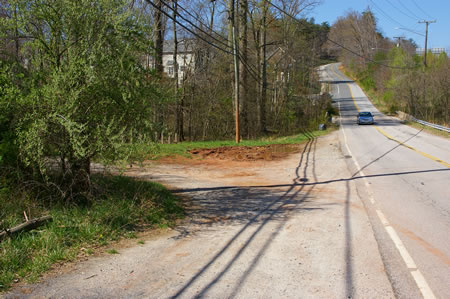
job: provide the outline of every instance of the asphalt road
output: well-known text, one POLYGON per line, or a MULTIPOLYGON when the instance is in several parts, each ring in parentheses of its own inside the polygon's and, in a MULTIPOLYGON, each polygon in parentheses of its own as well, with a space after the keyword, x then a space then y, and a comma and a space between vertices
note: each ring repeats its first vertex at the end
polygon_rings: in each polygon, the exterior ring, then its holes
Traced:
POLYGON ((375 234, 381 254, 396 296, 400 298, 450 298, 450 139, 431 135, 423 131, 404 125, 398 120, 380 113, 371 103, 358 85, 339 71, 339 64, 331 64, 321 68, 321 80, 329 83, 331 93, 336 106, 340 109, 341 119, 340 139, 343 150, 347 155, 349 167, 356 182, 358 191, 367 209, 375 234), (375 116, 375 125, 358 126, 356 122, 357 111, 371 111, 375 116))

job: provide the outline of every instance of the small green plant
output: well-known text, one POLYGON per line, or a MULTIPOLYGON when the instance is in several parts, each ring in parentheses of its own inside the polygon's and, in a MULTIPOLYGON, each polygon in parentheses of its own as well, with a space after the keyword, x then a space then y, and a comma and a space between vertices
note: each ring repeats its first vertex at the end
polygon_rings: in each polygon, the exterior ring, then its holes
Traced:
POLYGON ((137 237, 136 233, 132 232, 129 233, 125 236, 130 239, 136 239, 137 237))
POLYGON ((114 248, 112 249, 107 250, 107 253, 112 254, 118 254, 119 252, 115 249, 114 248))
POLYGON ((138 244, 142 245, 145 244, 145 241, 141 240, 137 241, 137 245, 138 244))

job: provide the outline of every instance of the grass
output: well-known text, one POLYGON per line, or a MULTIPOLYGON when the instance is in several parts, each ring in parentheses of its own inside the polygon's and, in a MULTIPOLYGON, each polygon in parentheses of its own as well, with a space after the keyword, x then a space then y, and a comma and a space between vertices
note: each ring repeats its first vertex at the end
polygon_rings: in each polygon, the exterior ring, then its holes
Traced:
MULTIPOLYGON (((2 188, 0 195, 0 204, 2 208, 0 212, 1 227, 12 227, 24 221, 23 211, 29 210, 33 218, 46 214, 53 216, 53 221, 32 231, 21 233, 0 243, 0 291, 8 289, 15 280, 26 280, 30 282, 36 281, 42 273, 50 269, 54 263, 73 260, 82 252, 92 254, 94 248, 105 245, 122 237, 136 238, 136 231, 146 228, 159 227, 169 227, 175 224, 176 219, 183 216, 183 210, 177 199, 160 184, 135 180, 130 178, 118 176, 93 176, 93 181, 99 190, 96 198, 87 205, 82 206, 51 203, 32 200, 29 194, 9 190, 2 188)), ((112 248, 108 253, 115 254, 112 248)))
MULTIPOLYGON (((255 146, 264 146, 276 144, 297 144, 305 141, 309 138, 302 134, 300 134, 291 136, 271 138, 266 138, 255 140, 243 140, 238 144, 234 141, 229 140, 225 141, 212 141, 190 142, 183 142, 175 144, 159 144, 155 153, 151 157, 152 159, 156 159, 164 157, 177 155, 179 156, 190 157, 189 150, 195 149, 206 148, 231 147, 232 146, 246 146, 250 147, 255 146)), ((315 136, 320 136, 329 133, 331 129, 323 131, 317 131, 311 132, 315 136)))
POLYGON ((112 249, 107 250, 107 253, 112 254, 119 254, 119 253, 116 249, 112 248, 112 249))

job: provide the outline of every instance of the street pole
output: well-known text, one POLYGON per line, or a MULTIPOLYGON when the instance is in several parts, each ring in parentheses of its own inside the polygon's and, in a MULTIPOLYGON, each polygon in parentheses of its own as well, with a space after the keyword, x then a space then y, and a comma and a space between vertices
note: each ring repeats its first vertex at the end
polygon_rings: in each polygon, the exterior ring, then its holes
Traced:
POLYGON ((237 41, 236 37, 235 14, 235 1, 231 0, 230 10, 231 8, 230 17, 232 24, 232 35, 233 51, 234 61, 235 83, 235 88, 234 92, 235 102, 235 142, 238 143, 240 142, 239 123, 239 86, 239 65, 237 53, 237 41))
POLYGON ((417 23, 425 23, 426 25, 425 43, 424 54, 424 65, 426 68, 427 64, 427 45, 428 31, 428 27, 430 23, 436 23, 436 20, 430 21, 429 21, 423 20, 425 21, 420 21, 417 23))
POLYGON ((401 39, 403 39, 403 37, 394 37, 392 38, 397 39, 397 42, 396 47, 399 48, 400 46, 401 39))

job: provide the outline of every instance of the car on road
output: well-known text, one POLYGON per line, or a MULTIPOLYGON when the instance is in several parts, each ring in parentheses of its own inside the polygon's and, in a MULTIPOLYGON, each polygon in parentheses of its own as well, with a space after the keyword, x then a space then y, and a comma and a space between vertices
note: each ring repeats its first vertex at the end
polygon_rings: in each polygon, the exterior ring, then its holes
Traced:
POLYGON ((359 112, 357 117, 357 121, 358 125, 365 124, 374 124, 374 120, 373 116, 371 112, 359 112))

